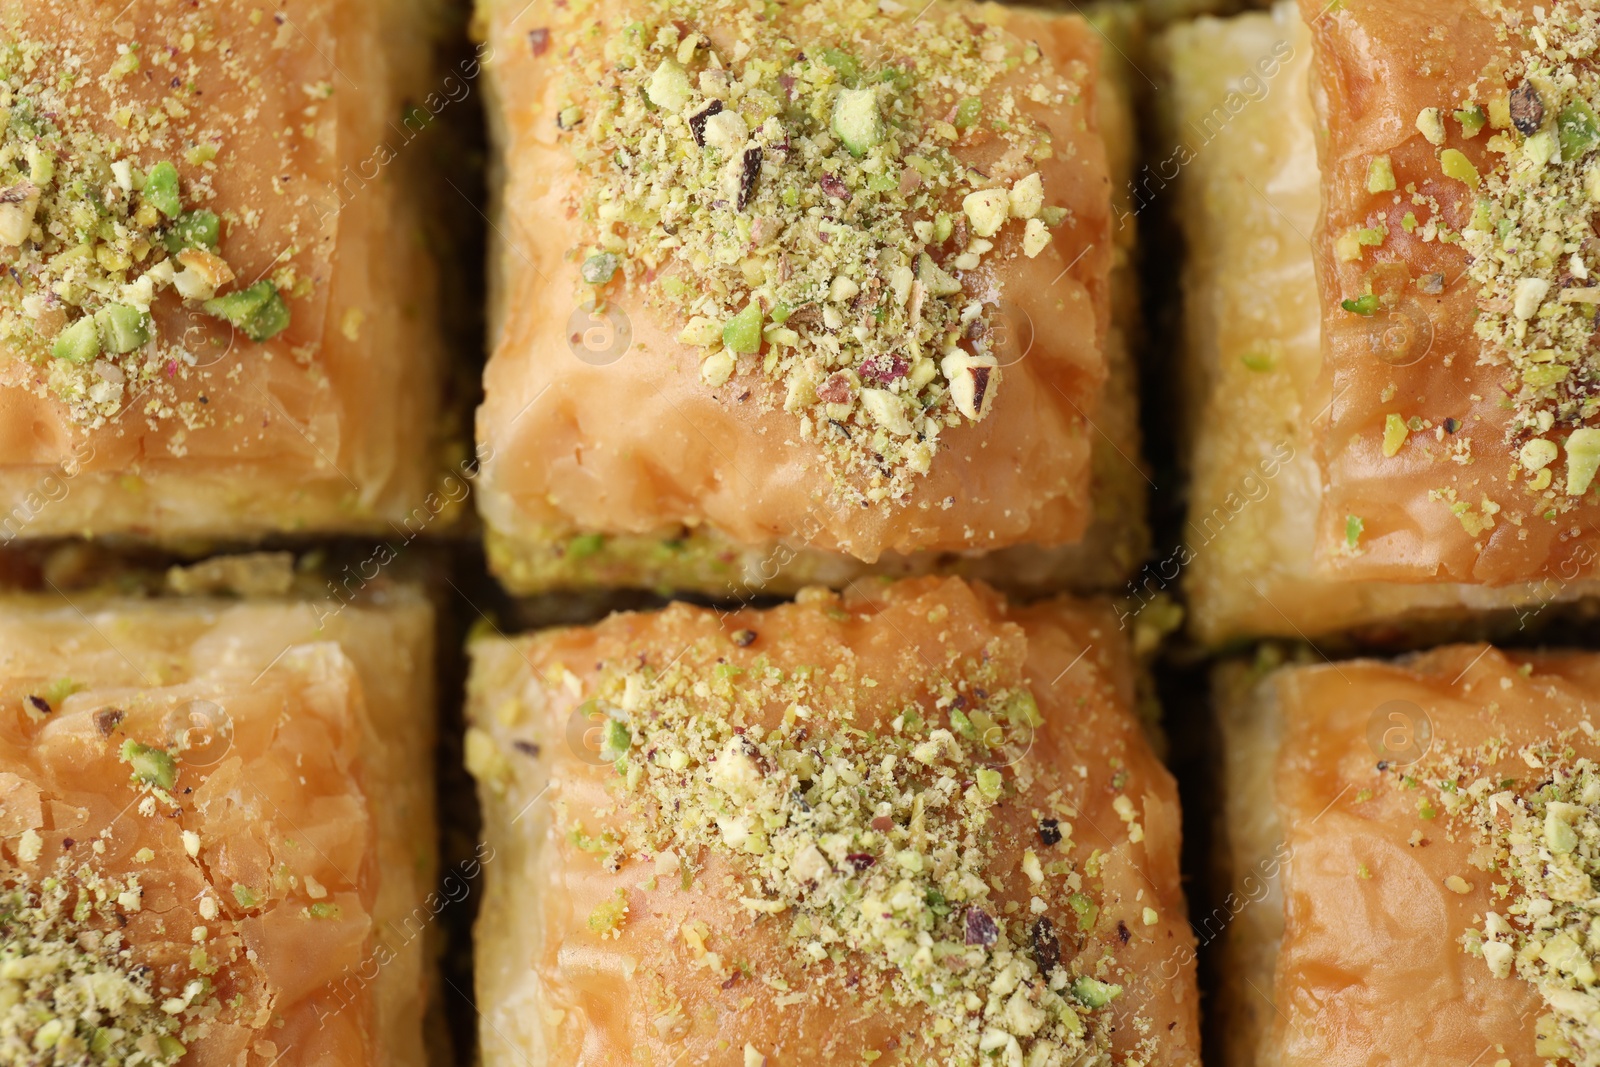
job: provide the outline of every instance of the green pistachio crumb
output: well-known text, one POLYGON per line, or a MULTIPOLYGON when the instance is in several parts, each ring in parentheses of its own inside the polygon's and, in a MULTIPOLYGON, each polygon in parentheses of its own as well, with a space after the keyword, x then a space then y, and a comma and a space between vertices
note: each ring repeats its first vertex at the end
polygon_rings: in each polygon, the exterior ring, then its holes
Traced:
POLYGON ((726 322, 722 334, 724 344, 732 351, 739 354, 754 354, 760 350, 763 315, 761 307, 756 301, 752 300, 741 311, 726 322))
POLYGON ((586 283, 597 285, 604 284, 612 280, 619 265, 618 256, 609 252, 600 252, 586 258, 581 267, 581 275, 586 283))
POLYGON ((879 110, 875 91, 868 89, 841 89, 836 99, 832 120, 832 129, 854 157, 860 158, 883 140, 885 132, 883 120, 879 110))
POLYGON ((1122 986, 1102 982, 1086 976, 1080 976, 1073 982, 1072 989, 1073 995, 1088 1008, 1096 1009, 1104 1007, 1122 993, 1122 986))
POLYGON ((220 238, 220 224, 217 216, 208 209, 184 211, 163 238, 163 246, 173 255, 190 248, 202 248, 213 252, 218 249, 220 238))
POLYGON ((1487 117, 1483 109, 1475 103, 1470 103, 1461 109, 1453 112, 1453 116, 1462 128, 1462 134, 1464 138, 1469 139, 1475 138, 1487 122, 1487 117))
POLYGON ((93 317, 86 317, 77 320, 61 331, 52 347, 52 354, 54 358, 78 364, 87 363, 95 359, 100 354, 100 340, 93 317))
POLYGON ((234 325, 252 341, 263 342, 277 335, 289 325, 291 314, 273 282, 262 280, 245 289, 206 301, 201 307, 206 313, 234 325))
POLYGON ((177 767, 169 753, 164 750, 147 746, 130 739, 125 741, 120 751, 121 760, 131 765, 133 779, 168 791, 174 787, 177 775, 177 767))
POLYGON ((1557 122, 1562 161, 1568 162, 1580 159, 1600 143, 1600 125, 1593 110, 1583 100, 1575 100, 1560 111, 1557 122))
POLYGON ((150 339, 149 319, 144 313, 131 306, 119 304, 109 304, 94 314, 94 322, 101 346, 105 351, 116 354, 126 353, 144 346, 150 339))
POLYGON ((1368 192, 1375 193, 1393 191, 1396 187, 1396 181, 1389 154, 1382 154, 1374 157, 1369 164, 1368 183, 1368 192))
POLYGON ((168 218, 178 218, 182 210, 179 176, 173 164, 167 161, 162 161, 154 166, 146 177, 142 193, 144 200, 168 218))

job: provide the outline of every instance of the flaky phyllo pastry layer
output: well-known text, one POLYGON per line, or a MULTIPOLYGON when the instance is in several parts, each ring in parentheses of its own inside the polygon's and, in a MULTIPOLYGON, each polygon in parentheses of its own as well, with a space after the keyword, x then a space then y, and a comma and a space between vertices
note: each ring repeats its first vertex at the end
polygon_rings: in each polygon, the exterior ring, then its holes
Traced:
POLYGON ((591 580, 716 586, 740 554, 779 545, 843 557, 810 565, 813 578, 923 551, 977 553, 1013 545, 1060 546, 1081 539, 1093 518, 1091 441, 1112 354, 1112 271, 1126 247, 1112 229, 1109 177, 1128 118, 1101 71, 1099 37, 1081 19, 940 3, 924 11, 844 0, 766 10, 733 3, 639 3, 482 3, 499 163, 492 348, 478 435, 492 449, 481 496, 499 571, 521 587, 591 580), (537 550, 572 542, 573 560, 540 566, 537 550))
POLYGON ((658 614, 617 615, 593 627, 475 643, 466 754, 485 805, 486 839, 496 851, 476 936, 482 1055, 486 1063, 600 1067, 636 1056, 662 1062, 708 1058, 755 1064, 886 1062, 1027 1065, 1198 1063, 1193 955, 1177 874, 1178 806, 1172 783, 1133 716, 1133 662, 1108 608, 1063 601, 1015 610, 985 588, 922 578, 843 596, 813 587, 791 605, 724 616, 680 603, 658 614))
POLYGON ((440 363, 431 269, 422 253, 417 172, 424 150, 410 143, 432 115, 402 113, 402 96, 421 101, 428 87, 435 12, 425 1, 298 0, 266 9, 207 0, 193 5, 38 2, 0 3, 0 334, 0 529, 6 539, 85 532, 167 538, 197 535, 245 537, 273 530, 372 528, 402 516, 424 496, 435 466, 440 363))
POLYGON ((313 603, 189 601, 12 596, 0 608, 0 1063, 23 1064, 229 1065, 424 1064, 423 1023, 431 994, 435 930, 425 902, 436 872, 432 777, 432 611, 415 592, 390 588, 382 606, 364 602, 329 614, 313 603))

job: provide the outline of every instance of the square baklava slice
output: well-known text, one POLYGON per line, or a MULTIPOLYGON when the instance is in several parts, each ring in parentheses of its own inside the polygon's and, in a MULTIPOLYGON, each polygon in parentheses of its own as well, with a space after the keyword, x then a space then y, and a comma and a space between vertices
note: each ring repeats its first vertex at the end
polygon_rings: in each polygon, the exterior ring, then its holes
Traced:
POLYGON ((0 5, 0 441, 0 538, 114 537, 171 543, 198 538, 244 543, 270 534, 384 531, 421 505, 443 469, 444 348, 438 323, 432 224, 455 213, 433 188, 436 144, 427 130, 449 105, 432 54, 447 19, 438 0, 297 0, 257 5, 211 0, 178 5, 149 0, 8 0, 0 5))
POLYGON ((435 937, 427 901, 436 866, 432 777, 432 609, 419 594, 397 586, 376 601, 331 611, 317 601, 190 599, 147 600, 80 594, 0 599, 0 1016, 0 1062, 23 1064, 424 1065, 424 1025, 432 996, 435 937))
POLYGON ((1537 617, 1547 605, 1591 596, 1596 587, 1595 474, 1600 458, 1593 392, 1595 287, 1589 176, 1599 164, 1600 127, 1587 119, 1600 101, 1600 72, 1587 45, 1600 20, 1586 5, 1466 5, 1385 0, 1330 6, 1312 1, 1228 20, 1203 19, 1166 34, 1169 150, 1140 195, 1175 207, 1186 239, 1184 412, 1194 480, 1185 539, 1173 557, 1189 564, 1196 634, 1206 640, 1449 624, 1495 611, 1537 617))
POLYGON ((845 0, 758 10, 737 2, 569 4, 486 0, 479 4, 495 152, 490 357, 477 427, 484 467, 479 496, 493 570, 516 593, 588 585, 690 589, 730 598, 845 582, 858 575, 955 570, 1015 586, 1110 588, 1140 556, 1146 476, 1140 467, 1130 349, 1139 320, 1132 276, 1133 213, 1120 210, 1134 142, 1124 63, 1102 34, 1122 33, 1113 17, 1103 29, 1076 15, 957 2, 911 5, 845 0))
POLYGON ((1107 605, 1060 601, 1014 609, 986 587, 926 577, 838 594, 814 587, 792 604, 725 615, 680 603, 655 614, 618 614, 596 625, 474 643, 466 756, 484 799, 486 840, 493 852, 475 941, 483 1062, 571 1067, 629 1062, 963 1064, 1197 1064, 1195 961, 1178 874, 1179 808, 1173 781, 1153 752, 1135 710, 1135 666, 1107 605))
POLYGON ((1296 1067, 1400 1057, 1422 1063, 1591 1063, 1600 1052, 1594 876, 1600 865, 1600 757, 1593 718, 1600 696, 1600 656, 1587 652, 1505 652, 1486 645, 1453 645, 1395 662, 1347 661, 1281 667, 1233 664, 1220 673, 1216 692, 1226 745, 1223 849, 1232 875, 1213 927, 1224 939, 1219 1024, 1228 1064, 1296 1067))

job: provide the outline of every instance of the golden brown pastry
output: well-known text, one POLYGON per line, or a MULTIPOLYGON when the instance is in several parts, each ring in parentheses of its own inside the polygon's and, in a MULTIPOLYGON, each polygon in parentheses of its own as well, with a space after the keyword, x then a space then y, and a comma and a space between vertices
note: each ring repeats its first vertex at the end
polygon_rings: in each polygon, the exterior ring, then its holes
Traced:
POLYGON ((1382 1, 1349 6, 1314 4, 1173 29, 1165 39, 1173 78, 1176 190, 1191 257, 1185 282, 1194 485, 1185 540, 1172 555, 1188 565, 1196 633, 1209 643, 1252 634, 1312 635, 1360 626, 1459 621, 1464 612, 1500 609, 1524 626, 1550 604, 1592 594, 1595 553, 1589 522, 1588 410, 1581 397, 1591 342, 1577 323, 1590 320, 1588 194, 1567 195, 1594 163, 1582 102, 1600 93, 1588 64, 1558 58, 1543 20, 1588 27, 1598 16, 1590 8, 1434 6, 1382 1), (1532 122, 1535 87, 1569 74, 1573 82, 1541 103, 1540 122, 1532 122), (1529 101, 1521 128, 1511 119, 1512 94, 1529 101), (1542 146, 1564 146, 1565 157, 1529 162, 1542 146))
POLYGON ((393 587, 382 598, 331 610, 313 601, 137 600, 94 595, 7 597, 0 604, 0 990, 0 1062, 22 1064, 131 1063, 203 1065, 424 1064, 423 1019, 434 984, 430 892, 436 867, 432 775, 432 611, 416 592, 393 587))
POLYGON ((300 0, 258 5, 207 0, 179 6, 147 0, 9 0, 0 6, 0 258, 7 267, 0 289, 0 540, 86 534, 170 541, 190 537, 249 539, 269 532, 386 530, 421 505, 438 472, 442 351, 435 315, 434 268, 423 247, 425 125, 447 104, 430 60, 440 15, 434 0, 300 0))
POLYGON ((1230 1064, 1283 1067, 1365 1062, 1403 1050, 1406 1058, 1426 1063, 1595 1063, 1597 1056, 1593 874, 1600 849, 1600 763, 1592 719, 1600 689, 1600 659, 1590 652, 1508 653, 1483 645, 1451 646, 1397 662, 1351 661, 1281 669, 1255 678, 1235 666, 1217 687, 1228 744, 1226 826, 1234 874, 1219 1020, 1230 1064))
POLYGON ((842 583, 873 568, 893 573, 982 567, 973 558, 1016 547, 1001 574, 1104 587, 1135 558, 1143 507, 1125 337, 1135 309, 1124 275, 1133 227, 1113 225, 1113 174, 1126 173, 1131 143, 1127 102, 1102 68, 1101 37, 1081 18, 970 4, 903 5, 841 0, 763 12, 723 0, 687 5, 632 0, 576 5, 485 0, 478 13, 486 43, 497 165, 490 359, 477 429, 485 463, 480 495, 494 569, 516 591, 588 584, 689 587, 725 595, 842 583))
POLYGON ((1012 609, 988 589, 951 579, 916 579, 837 594, 812 588, 790 605, 723 615, 680 603, 656 614, 617 614, 599 625, 474 643, 466 753, 485 805, 485 839, 494 852, 475 940, 484 1063, 576 1067, 624 1062, 710 1062, 772 1067, 817 1063, 1198 1064, 1193 949, 1178 878, 1179 808, 1172 780, 1152 752, 1133 713, 1134 666, 1107 607, 1066 601, 1012 609))

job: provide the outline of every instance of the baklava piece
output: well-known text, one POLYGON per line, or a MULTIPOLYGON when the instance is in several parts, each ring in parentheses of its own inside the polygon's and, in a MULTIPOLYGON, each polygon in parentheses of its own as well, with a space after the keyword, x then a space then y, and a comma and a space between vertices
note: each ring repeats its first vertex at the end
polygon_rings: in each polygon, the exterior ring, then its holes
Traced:
POLYGON ((10 1064, 293 1065, 422 1065, 436 932, 427 901, 436 867, 432 775, 433 611, 419 595, 395 587, 377 601, 334 610, 307 601, 154 600, 9 596, 0 601, 0 1019, 0 1061, 10 1064))
POLYGON ((1180 814, 1175 788, 1134 716, 1134 666, 1108 606, 1061 601, 1010 609, 994 592, 953 579, 921 578, 841 596, 815 587, 777 609, 718 614, 680 603, 656 614, 618 614, 595 626, 474 643, 466 756, 479 783, 492 855, 476 937, 482 1059, 486 1065, 596 1067, 626 1062, 701 1062, 773 1067, 821 1063, 1058 1065, 1199 1063, 1192 943, 1178 877, 1180 814))
POLYGON ((295 0, 259 5, 211 0, 176 5, 149 0, 7 0, 0 4, 0 367, 0 540, 90 535, 170 542, 197 537, 246 542, 266 534, 386 530, 422 504, 443 466, 439 429, 443 358, 424 221, 449 215, 425 180, 430 150, 421 132, 444 105, 430 55, 442 20, 436 0, 295 0))
POLYGON ((841 0, 760 9, 726 0, 685 3, 616 0, 593 4, 481 0, 497 172, 492 243, 491 356, 478 423, 491 566, 514 592, 592 585, 693 589, 728 597, 844 583, 859 575, 955 570, 1018 586, 1109 588, 1123 579, 1143 548, 1143 498, 1129 344, 1138 317, 1131 273, 1132 212, 1117 211, 1134 145, 1120 59, 1082 17, 966 3, 905 4, 841 0))
POLYGON ((1600 1063, 1599 915, 1593 878, 1600 867, 1600 749, 1592 719, 1600 700, 1600 655, 1574 652, 1509 653, 1484 645, 1456 645, 1397 662, 1349 661, 1270 670, 1230 665, 1216 688, 1227 743, 1225 829, 1233 883, 1213 922, 1225 937, 1218 1025, 1230 1066, 1308 1067, 1394 1058, 1424 1063, 1600 1063))
POLYGON ((1600 434, 1590 382, 1598 373, 1593 339, 1600 251, 1591 236, 1592 176, 1600 166, 1600 70, 1585 43, 1600 30, 1600 11, 1587 4, 1480 6, 1388 0, 1330 6, 1310 0, 1299 7, 1176 28, 1165 39, 1173 85, 1173 157, 1161 177, 1177 182, 1179 215, 1186 235, 1187 387, 1195 485, 1184 545, 1197 634, 1209 642, 1257 634, 1307 635, 1368 625, 1447 620, 1495 608, 1528 612, 1593 593, 1600 538, 1594 527, 1600 434))

